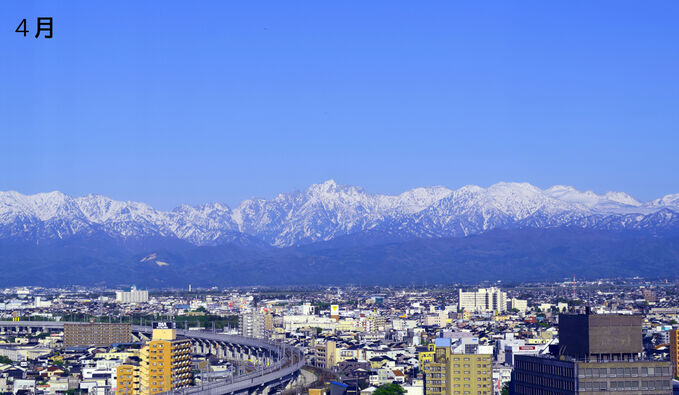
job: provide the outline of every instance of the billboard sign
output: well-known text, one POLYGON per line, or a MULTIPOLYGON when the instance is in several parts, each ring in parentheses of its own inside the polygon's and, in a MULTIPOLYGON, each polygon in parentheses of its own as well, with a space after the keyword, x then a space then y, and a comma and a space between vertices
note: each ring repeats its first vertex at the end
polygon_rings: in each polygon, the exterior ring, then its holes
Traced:
POLYGON ((174 322, 154 322, 152 328, 155 329, 176 329, 176 323, 174 322))

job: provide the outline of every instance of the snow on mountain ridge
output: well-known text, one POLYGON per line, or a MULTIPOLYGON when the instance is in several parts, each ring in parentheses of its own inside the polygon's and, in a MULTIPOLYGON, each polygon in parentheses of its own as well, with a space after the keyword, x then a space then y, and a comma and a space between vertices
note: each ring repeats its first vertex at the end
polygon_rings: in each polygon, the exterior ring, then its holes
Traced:
POLYGON ((554 226, 573 223, 579 226, 599 226, 604 219, 614 226, 651 226, 653 221, 673 224, 675 211, 679 211, 679 195, 669 195, 643 204, 623 192, 596 193, 559 185, 543 190, 528 183, 499 182, 486 188, 470 185, 453 190, 441 186, 415 188, 396 195, 371 194, 359 187, 339 184, 332 179, 300 191, 278 195, 272 199, 246 199, 233 209, 222 203, 207 203, 196 206, 182 205, 170 211, 159 211, 144 203, 114 200, 105 196, 92 194, 74 198, 57 191, 25 196, 15 191, 0 192, 0 238, 32 234, 36 237, 64 238, 76 234, 103 231, 115 237, 175 237, 197 245, 213 244, 235 239, 245 235, 279 247, 332 239, 339 236, 369 230, 407 233, 415 237, 444 237, 469 235, 500 227, 531 226, 535 227, 554 226), (644 217, 667 209, 672 210, 667 214, 648 218, 644 217))

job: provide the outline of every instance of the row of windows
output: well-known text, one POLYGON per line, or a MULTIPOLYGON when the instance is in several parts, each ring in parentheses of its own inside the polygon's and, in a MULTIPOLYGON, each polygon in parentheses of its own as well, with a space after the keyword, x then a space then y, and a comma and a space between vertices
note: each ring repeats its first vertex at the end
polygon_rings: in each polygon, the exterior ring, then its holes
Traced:
MULTIPOLYGON (((478 357, 474 359, 476 360, 483 361, 489 361, 491 357, 485 356, 482 357, 478 357)), ((462 357, 454 356, 452 357, 453 361, 460 361, 462 357)), ((463 357, 462 361, 463 360, 465 361, 469 361, 472 359, 469 357, 463 357)))
POLYGON ((574 377, 574 370, 572 364, 560 364, 556 363, 546 364, 534 362, 523 360, 517 357, 515 360, 515 370, 526 370, 535 373, 544 373, 557 376, 566 377, 574 377))
POLYGON ((586 391, 597 391, 601 390, 604 391, 608 389, 611 391, 629 391, 641 389, 642 390, 668 389, 670 388, 670 384, 668 380, 654 381, 647 381, 643 380, 641 384, 637 381, 614 381, 610 382, 610 388, 607 387, 607 382, 584 382, 580 383, 580 389, 586 391))
POLYGON ((541 386, 542 387, 571 391, 573 390, 575 385, 574 380, 562 379, 554 377, 547 377, 537 376, 529 373, 517 372, 513 374, 518 383, 519 382, 529 383, 541 386))
POLYGON ((631 368, 590 368, 580 369, 578 373, 578 377, 636 377, 640 375, 643 376, 670 376, 670 371, 669 367, 641 367, 640 369, 636 367, 631 368))

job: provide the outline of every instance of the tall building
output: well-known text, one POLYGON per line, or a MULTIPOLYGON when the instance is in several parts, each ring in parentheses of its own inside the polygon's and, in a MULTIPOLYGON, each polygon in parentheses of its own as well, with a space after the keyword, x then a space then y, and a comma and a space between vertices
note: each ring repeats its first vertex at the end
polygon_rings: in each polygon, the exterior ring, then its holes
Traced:
POLYGON ((139 366, 129 365, 122 365, 117 368, 117 393, 128 395, 150 395, 182 388, 190 386, 192 382, 191 363, 191 339, 177 339, 175 325, 174 323, 154 323, 152 340, 142 347, 140 351, 141 362, 139 366))
POLYGON ((679 330, 674 329, 669 332, 670 336, 670 361, 673 367, 673 377, 679 377, 679 330))
POLYGON ((336 342, 332 341, 328 341, 323 344, 317 344, 314 348, 314 362, 316 367, 327 369, 332 369, 336 365, 338 361, 337 354, 336 342))
MULTIPOLYGON (((266 338, 266 315, 255 311, 245 313, 241 314, 239 318, 239 333, 243 336, 251 337, 256 338, 266 338)), ((273 324, 272 320, 270 324, 273 324)))
POLYGON ((567 355, 575 358, 591 360, 623 360, 638 359, 643 350, 641 325, 642 321, 642 315, 592 314, 560 314, 559 319, 559 351, 561 355, 567 355))
POLYGON ((137 290, 136 286, 132 286, 131 291, 116 291, 116 301, 123 303, 144 303, 148 302, 148 290, 137 290))
POLYGON ((64 323, 64 347, 81 347, 104 346, 108 347, 117 343, 128 343, 132 342, 131 325, 128 323, 64 323))
POLYGON ((557 356, 537 356, 519 355, 515 357, 514 370, 512 374, 512 393, 519 395, 601 393, 609 391, 638 394, 669 394, 672 390, 671 365, 669 361, 645 360, 642 355, 641 316, 621 315, 577 315, 561 314, 559 318, 559 351, 557 356))
POLYGON ((422 368, 425 379, 425 394, 444 394, 489 395, 493 394, 492 381, 492 365, 491 354, 453 354, 450 347, 435 347, 432 359, 426 362, 422 368))
POLYGON ((460 289, 459 292, 459 296, 458 309, 473 312, 504 312, 507 308, 507 294, 499 289, 494 287, 489 288, 481 288, 476 291, 467 292, 460 289))
POLYGON ((521 355, 516 355, 514 369, 512 373, 512 393, 517 395, 521 394, 530 395, 606 393, 610 391, 634 394, 672 394, 672 379, 669 362, 645 360, 615 361, 579 361, 573 358, 563 359, 521 355))
POLYGON ((139 366, 129 365, 125 364, 123 365, 119 365, 116 369, 116 386, 115 393, 118 395, 136 395, 140 393, 139 390, 140 379, 139 374, 139 366))

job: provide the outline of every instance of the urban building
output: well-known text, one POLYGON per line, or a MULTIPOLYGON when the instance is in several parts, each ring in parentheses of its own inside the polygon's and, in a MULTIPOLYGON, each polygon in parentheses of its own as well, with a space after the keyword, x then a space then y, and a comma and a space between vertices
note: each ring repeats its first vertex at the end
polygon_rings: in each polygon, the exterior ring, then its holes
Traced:
POLYGON ((673 329, 669 331, 670 337, 669 341, 670 347, 670 361, 673 367, 673 377, 679 377, 679 330, 673 329))
POLYGON ((115 393, 118 395, 134 395, 139 394, 139 384, 140 380, 139 375, 139 366, 127 365, 121 365, 116 368, 116 386, 115 393))
POLYGON ((450 347, 435 347, 431 360, 426 361, 423 366, 425 394, 444 394, 489 395, 493 394, 492 381, 492 367, 491 354, 453 354, 450 347))
POLYGON ((512 393, 518 395, 576 394, 585 393, 624 392, 639 394, 669 394, 672 390, 672 379, 669 362, 636 360, 626 361, 579 361, 572 358, 566 359, 520 355, 515 356, 514 370, 512 374, 512 393))
POLYGON ((514 298, 512 298, 507 301, 507 309, 508 311, 517 310, 518 312, 525 313, 528 309, 527 301, 525 300, 518 299, 514 298))
POLYGON ((559 319, 559 354, 581 359, 608 360, 623 360, 638 359, 642 350, 642 332, 641 327, 642 315, 598 314, 560 314, 559 319))
POLYGON ((331 318, 337 321, 340 317, 339 312, 339 305, 331 305, 330 308, 330 318, 331 318))
POLYGON ((110 346, 117 343, 130 343, 132 339, 131 330, 131 325, 128 323, 89 323, 64 323, 64 347, 81 347, 104 346, 110 346))
POLYGON ((332 369, 336 365, 338 357, 337 353, 336 342, 332 341, 328 341, 323 344, 319 344, 314 347, 314 365, 319 368, 332 369))
POLYGON ((657 294, 654 290, 646 288, 648 289, 642 289, 642 294, 645 301, 649 303, 654 303, 658 302, 657 294))
POLYGON ((116 301, 123 303, 144 303, 148 302, 148 290, 137 290, 136 286, 132 286, 131 291, 116 291, 116 301))
POLYGON ((499 289, 494 287, 489 288, 480 288, 476 291, 467 291, 459 290, 459 295, 458 309, 461 310, 473 312, 504 312, 507 308, 507 294, 499 289))
POLYGON ((557 356, 540 356, 518 355, 514 356, 514 370, 512 374, 512 393, 518 395, 530 395, 600 393, 611 391, 639 394, 667 394, 671 392, 672 386, 671 366, 670 361, 645 360, 642 356, 641 316, 633 315, 604 314, 600 315, 584 314, 579 315, 563 314, 559 316, 559 334, 560 344, 557 356))
MULTIPOLYGON (((266 315, 255 311, 251 311, 241 314, 239 317, 239 333, 243 336, 257 338, 266 338, 266 332, 267 322, 266 315)), ((272 327, 272 317, 270 324, 272 327)))
POLYGON ((177 339, 174 323, 154 323, 152 339, 140 349, 141 365, 122 365, 117 368, 117 375, 116 386, 119 394, 140 395, 150 395, 187 387, 192 384, 191 360, 191 339, 177 339))

